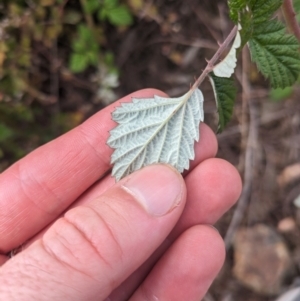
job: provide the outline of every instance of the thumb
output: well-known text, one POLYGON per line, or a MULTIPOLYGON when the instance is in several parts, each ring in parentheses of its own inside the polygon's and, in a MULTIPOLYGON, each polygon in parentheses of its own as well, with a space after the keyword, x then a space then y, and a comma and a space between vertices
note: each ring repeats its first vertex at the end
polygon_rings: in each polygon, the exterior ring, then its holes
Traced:
POLYGON ((0 283, 10 283, 3 287, 0 292, 0 300, 83 300, 103 300, 147 259, 163 241, 172 229, 182 213, 186 196, 186 192, 184 182, 180 174, 171 167, 163 165, 152 165, 132 174, 118 183, 98 198, 88 204, 71 209, 60 219, 55 222, 44 235, 27 249, 11 259, 0 268, 0 283))

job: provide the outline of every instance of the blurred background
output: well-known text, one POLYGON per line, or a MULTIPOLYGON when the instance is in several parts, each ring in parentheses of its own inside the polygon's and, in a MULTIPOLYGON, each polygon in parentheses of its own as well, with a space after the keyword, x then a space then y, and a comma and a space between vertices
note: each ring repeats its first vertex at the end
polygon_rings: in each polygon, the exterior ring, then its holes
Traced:
MULTIPOLYGON (((229 18, 226 0, 123 0, 0 0, 0 172, 32 150, 78 125, 97 111, 121 97, 136 90, 149 87, 160 89, 172 96, 180 96, 186 92, 205 67, 206 63, 233 27, 229 18)), ((227 251, 227 259, 223 269, 207 295, 204 301, 266 301, 270 300, 291 301, 300 300, 300 85, 282 90, 272 90, 267 82, 257 71, 245 49, 239 56, 236 80, 239 90, 232 120, 223 133, 218 135, 219 147, 218 157, 228 160, 237 167, 243 179, 244 188, 238 205, 225 215, 216 225, 225 240, 227 251)), ((201 87, 205 97, 205 120, 215 131, 217 126, 216 106, 210 84, 205 82, 201 87)), ((300 13, 300 0, 295 0, 295 7, 300 13)), ((278 18, 283 19, 279 11, 278 18)))

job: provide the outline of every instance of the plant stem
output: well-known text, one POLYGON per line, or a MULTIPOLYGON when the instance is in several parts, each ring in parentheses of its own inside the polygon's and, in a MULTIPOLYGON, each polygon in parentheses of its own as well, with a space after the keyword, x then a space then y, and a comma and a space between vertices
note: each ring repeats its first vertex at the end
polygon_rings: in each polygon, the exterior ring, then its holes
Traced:
POLYGON ((92 16, 87 12, 85 8, 86 0, 80 0, 80 4, 81 4, 84 16, 84 17, 89 28, 94 32, 94 22, 92 16))
POLYGON ((53 104, 57 102, 57 96, 47 95, 39 91, 25 82, 23 82, 24 85, 23 90, 29 94, 32 97, 41 103, 46 105, 53 104))
POLYGON ((285 19, 290 29, 296 37, 300 43, 300 28, 296 18, 296 13, 293 6, 293 1, 291 0, 284 0, 282 8, 283 8, 283 11, 285 19))
POLYGON ((238 27, 236 26, 234 26, 230 33, 225 40, 220 46, 218 50, 212 58, 208 62, 206 67, 202 73, 199 77, 195 82, 191 89, 193 91, 200 86, 200 85, 212 70, 213 70, 214 66, 216 63, 220 58, 223 53, 224 52, 235 37, 237 33, 238 29, 238 27))

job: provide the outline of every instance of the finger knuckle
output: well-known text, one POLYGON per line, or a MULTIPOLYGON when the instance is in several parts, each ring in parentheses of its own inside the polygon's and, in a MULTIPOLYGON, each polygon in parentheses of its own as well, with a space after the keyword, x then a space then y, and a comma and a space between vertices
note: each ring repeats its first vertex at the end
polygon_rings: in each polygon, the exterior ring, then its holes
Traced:
POLYGON ((123 253, 121 245, 117 234, 108 217, 111 215, 104 215, 100 213, 95 208, 84 206, 86 207, 81 207, 70 210, 64 217, 78 232, 82 237, 87 246, 95 252, 100 259, 108 265, 111 266, 116 259, 123 259, 123 253))

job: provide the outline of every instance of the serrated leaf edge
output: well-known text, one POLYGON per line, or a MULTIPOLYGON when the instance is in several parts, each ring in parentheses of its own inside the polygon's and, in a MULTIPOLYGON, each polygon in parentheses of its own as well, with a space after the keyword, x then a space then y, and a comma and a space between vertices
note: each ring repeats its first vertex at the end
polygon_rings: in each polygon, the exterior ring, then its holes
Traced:
MULTIPOLYGON (((183 108, 191 98, 195 92, 198 93, 196 97, 200 97, 200 107, 199 105, 200 111, 199 122, 204 122, 204 117, 202 104, 204 99, 202 92, 198 89, 193 90, 189 90, 187 93, 180 97, 176 98, 177 100, 181 99, 178 105, 172 112, 147 140, 147 141, 144 145, 130 162, 127 166, 126 170, 120 175, 118 171, 124 167, 124 165, 120 165, 118 168, 115 163, 118 159, 114 157, 115 151, 112 156, 111 163, 114 164, 112 174, 116 179, 117 182, 122 178, 136 169, 132 170, 128 173, 127 172, 131 166, 145 150, 150 144, 156 136, 179 110, 183 108)), ((115 138, 113 138, 113 134, 114 130, 116 130, 118 126, 110 131, 111 135, 107 141, 107 144, 111 147, 117 149, 117 147, 114 142, 115 138)), ((199 141, 199 123, 197 126, 196 136, 193 141, 199 141)), ((186 149, 187 153, 189 154, 188 159, 190 160, 194 159, 194 154, 195 153, 191 154, 189 149, 186 149)), ((138 98, 133 98, 133 102, 141 100, 145 100, 138 98)), ((118 114, 117 110, 111 115, 113 116, 118 114)), ((189 166, 187 166, 181 170, 177 169, 181 172, 189 166)), ((126 153, 121 155, 121 157, 126 156, 126 153)), ((133 147, 129 152, 135 149, 133 147)), ((140 168, 146 165, 143 165, 138 168, 140 168)), ((163 163, 168 163, 167 161, 163 163)), ((185 113, 182 115, 185 116, 185 113)), ((114 121, 118 122, 117 120, 114 121)), ((126 103, 123 104, 126 105, 126 103)))

